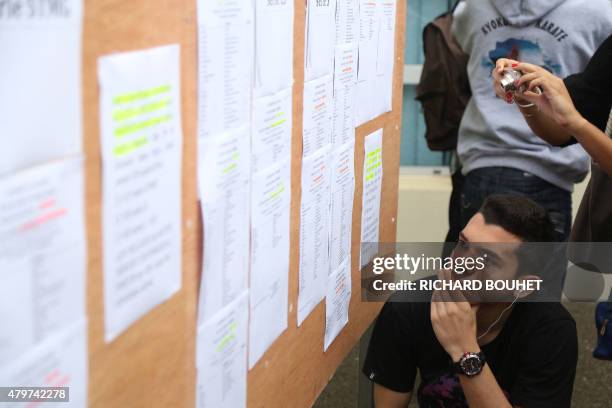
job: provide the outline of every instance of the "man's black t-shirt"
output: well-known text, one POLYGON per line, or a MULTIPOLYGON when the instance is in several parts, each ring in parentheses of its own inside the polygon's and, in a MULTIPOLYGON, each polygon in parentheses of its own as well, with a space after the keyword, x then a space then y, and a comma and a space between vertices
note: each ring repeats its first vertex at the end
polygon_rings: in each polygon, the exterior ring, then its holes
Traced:
MULTIPOLYGON (((561 408, 570 406, 577 360, 577 334, 574 320, 560 303, 516 303, 500 334, 490 343, 481 347, 489 365, 501 389, 513 405, 526 408, 561 408)), ((421 408, 458 408, 467 406, 458 377, 452 373, 450 358, 435 337, 430 318, 430 303, 386 302, 376 322, 369 346, 363 370, 364 374, 376 383, 396 392, 409 392, 413 389, 418 368, 422 379, 417 392, 418 403, 421 408)))

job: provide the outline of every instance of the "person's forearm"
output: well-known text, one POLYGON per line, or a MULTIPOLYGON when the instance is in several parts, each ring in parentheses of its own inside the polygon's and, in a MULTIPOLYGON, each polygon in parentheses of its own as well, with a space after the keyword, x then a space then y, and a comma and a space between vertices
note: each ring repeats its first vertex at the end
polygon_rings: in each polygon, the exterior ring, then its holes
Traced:
POLYGON ((481 373, 473 377, 468 377, 464 375, 459 375, 461 385, 469 407, 472 408, 513 408, 499 386, 492 372, 486 363, 481 373))
POLYGON ((607 174, 608 176, 612 177, 612 140, 598 128, 582 117, 580 119, 568 125, 568 129, 591 157, 607 174))
POLYGON ((538 136, 545 141, 554 146, 564 145, 570 142, 571 136, 568 130, 559 125, 546 115, 539 113, 535 107, 527 108, 520 108, 519 108, 531 130, 538 136))

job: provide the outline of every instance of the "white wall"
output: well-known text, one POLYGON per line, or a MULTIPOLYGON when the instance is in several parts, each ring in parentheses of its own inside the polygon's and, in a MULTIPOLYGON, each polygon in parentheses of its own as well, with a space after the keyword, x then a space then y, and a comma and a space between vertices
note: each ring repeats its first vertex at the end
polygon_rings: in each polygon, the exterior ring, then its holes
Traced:
MULTIPOLYGON (((413 168, 402 168, 400 172, 399 185, 399 198, 397 236, 397 242, 442 242, 446 235, 448 227, 448 202, 451 190, 451 182, 448 174, 434 175, 431 168, 420 170, 413 168)), ((577 185, 573 194, 573 211, 575 215, 588 180, 583 182, 577 185)), ((442 173, 448 173, 444 169, 442 173)))

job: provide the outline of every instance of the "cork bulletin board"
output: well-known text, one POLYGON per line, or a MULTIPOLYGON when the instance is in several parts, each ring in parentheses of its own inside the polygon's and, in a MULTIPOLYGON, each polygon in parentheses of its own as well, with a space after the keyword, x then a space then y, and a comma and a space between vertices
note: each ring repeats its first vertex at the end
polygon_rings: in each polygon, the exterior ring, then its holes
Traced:
MULTIPOLYGON (((195 403, 195 347, 198 287, 200 278, 202 228, 196 184, 197 154, 197 26, 196 0, 86 0, 84 6, 83 47, 83 128, 86 163, 86 218, 88 245, 87 295, 89 364, 89 406, 97 408, 124 407, 193 407, 195 403), (181 92, 183 143, 182 186, 182 288, 178 293, 140 319, 110 344, 104 341, 103 253, 101 215, 102 203, 98 73, 97 58, 111 53, 137 50, 175 43, 181 44, 181 92)), ((352 252, 352 294, 349 323, 324 354, 325 304, 321 302, 299 328, 296 323, 298 280, 302 150, 302 125, 304 66, 305 0, 296 0, 294 22, 294 62, 292 157, 289 299, 289 326, 248 374, 248 407, 308 407, 314 402, 342 361, 377 315, 382 304, 361 302, 359 263, 364 137, 377 129, 383 128, 383 179, 380 221, 380 241, 395 242, 398 187, 406 1, 397 0, 392 110, 357 128, 355 148, 355 198, 353 207, 352 252)))

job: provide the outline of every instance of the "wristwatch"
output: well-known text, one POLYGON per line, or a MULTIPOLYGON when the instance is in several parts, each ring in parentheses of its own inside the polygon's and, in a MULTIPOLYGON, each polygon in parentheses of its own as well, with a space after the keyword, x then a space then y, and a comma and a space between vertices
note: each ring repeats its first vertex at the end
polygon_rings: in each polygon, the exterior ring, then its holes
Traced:
POLYGON ((481 351, 477 353, 471 352, 467 352, 463 354, 461 358, 457 362, 453 362, 452 366, 453 366, 455 373, 465 375, 469 377, 472 377, 479 374, 482 370, 486 361, 484 353, 481 351))

